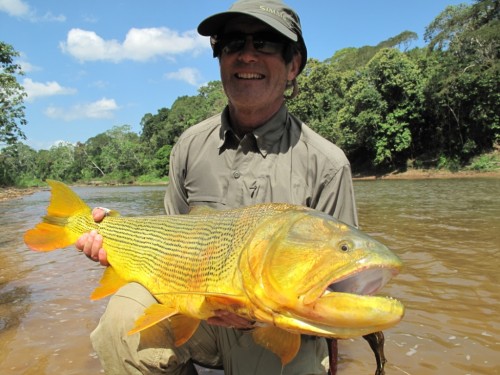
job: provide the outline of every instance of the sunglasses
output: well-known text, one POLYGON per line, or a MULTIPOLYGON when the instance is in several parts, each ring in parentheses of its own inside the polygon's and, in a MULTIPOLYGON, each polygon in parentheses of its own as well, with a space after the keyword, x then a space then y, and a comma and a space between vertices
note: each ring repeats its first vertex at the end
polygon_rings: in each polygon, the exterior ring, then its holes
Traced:
POLYGON ((259 32, 252 34, 247 34, 238 32, 236 33, 229 33, 222 35, 220 39, 216 42, 219 44, 221 53, 228 54, 236 53, 242 51, 244 48, 248 39, 251 38, 251 42, 255 50, 261 53, 268 54, 275 54, 282 53, 284 47, 287 42, 284 38, 274 33, 266 32, 259 32))

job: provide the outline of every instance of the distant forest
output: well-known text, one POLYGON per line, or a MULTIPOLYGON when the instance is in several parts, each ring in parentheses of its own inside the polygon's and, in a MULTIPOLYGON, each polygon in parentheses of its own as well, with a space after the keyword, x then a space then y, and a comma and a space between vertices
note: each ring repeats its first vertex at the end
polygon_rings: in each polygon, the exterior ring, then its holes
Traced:
MULTIPOLYGON (((345 151, 355 172, 405 170, 409 168, 443 168, 456 171, 474 159, 499 147, 500 141, 499 40, 500 42, 499 0, 478 0, 470 5, 448 6, 426 28, 423 48, 409 48, 418 35, 408 30, 374 46, 341 49, 325 61, 310 59, 298 80, 300 95, 287 103, 289 110, 321 135, 335 143, 345 151)), ((220 81, 213 81, 199 89, 197 96, 181 96, 168 108, 161 108, 154 114, 147 113, 142 117, 140 134, 132 132, 129 125, 116 126, 83 142, 75 144, 61 143, 47 150, 34 150, 22 142, 24 136, 18 125, 23 125, 24 115, 21 110, 14 121, 2 112, 0 122, 0 171, 0 185, 27 186, 39 185, 47 178, 71 182, 100 181, 122 183, 155 181, 167 177, 170 152, 179 135, 189 127, 221 111, 227 103, 220 81)), ((16 53, 10 45, 12 56, 16 53)), ((6 64, 2 55, 4 69, 6 64)))

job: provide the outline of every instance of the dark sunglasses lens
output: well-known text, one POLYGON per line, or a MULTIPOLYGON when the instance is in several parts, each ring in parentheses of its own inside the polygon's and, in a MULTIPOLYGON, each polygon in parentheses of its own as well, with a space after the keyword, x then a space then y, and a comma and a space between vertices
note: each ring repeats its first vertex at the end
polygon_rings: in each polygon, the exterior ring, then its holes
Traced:
POLYGON ((252 37, 253 46, 257 51, 268 54, 280 53, 283 49, 284 44, 281 39, 273 35, 259 33, 254 35, 250 34, 229 34, 222 37, 220 42, 221 44, 221 52, 228 54, 235 53, 241 51, 245 46, 248 36, 252 37))
POLYGON ((243 49, 246 42, 245 38, 243 37, 239 37, 241 38, 235 38, 227 39, 222 41, 222 52, 227 53, 235 53, 242 50, 243 49))
POLYGON ((267 40, 262 40, 254 39, 253 42, 254 47, 257 51, 268 54, 274 54, 279 53, 282 51, 283 47, 283 43, 275 42, 267 40))

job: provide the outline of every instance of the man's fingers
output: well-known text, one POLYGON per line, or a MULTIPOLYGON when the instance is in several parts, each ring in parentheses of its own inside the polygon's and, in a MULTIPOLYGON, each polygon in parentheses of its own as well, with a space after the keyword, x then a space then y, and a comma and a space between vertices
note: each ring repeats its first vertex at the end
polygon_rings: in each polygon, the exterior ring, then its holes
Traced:
POLYGON ((105 209, 99 207, 92 209, 92 215, 95 222, 99 222, 103 220, 107 213, 105 209))
POLYGON ((98 258, 101 265, 105 266, 109 266, 109 262, 107 260, 107 255, 103 248, 100 248, 98 252, 98 258))
POLYGON ((99 251, 102 247, 103 240, 101 235, 94 230, 93 230, 87 234, 83 248, 83 252, 84 252, 86 256, 95 261, 99 261, 99 251))
POLYGON ((244 329, 249 329, 254 328, 255 322, 249 320, 230 312, 222 310, 215 310, 215 316, 206 320, 209 324, 231 328, 244 329))
POLYGON ((85 243, 86 243, 89 236, 88 233, 85 233, 79 237, 76 242, 75 245, 78 251, 82 252, 84 249, 85 243))

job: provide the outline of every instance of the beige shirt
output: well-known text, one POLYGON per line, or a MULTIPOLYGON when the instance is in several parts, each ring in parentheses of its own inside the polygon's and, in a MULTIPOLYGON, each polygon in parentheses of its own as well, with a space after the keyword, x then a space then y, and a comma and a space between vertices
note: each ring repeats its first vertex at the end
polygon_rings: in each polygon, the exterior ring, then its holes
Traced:
POLYGON ((355 226, 358 224, 350 166, 348 160, 340 149, 314 132, 294 116, 292 116, 284 105, 272 119, 262 126, 240 139, 231 129, 227 107, 221 114, 212 117, 186 130, 175 144, 170 157, 170 182, 167 188, 164 203, 168 214, 189 212, 190 207, 197 205, 205 205, 218 209, 226 209, 267 202, 283 202, 307 206, 328 213, 342 221, 355 226))

